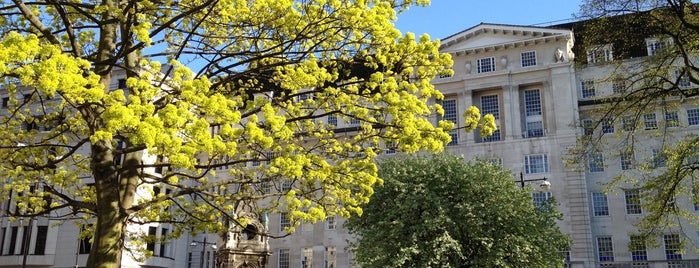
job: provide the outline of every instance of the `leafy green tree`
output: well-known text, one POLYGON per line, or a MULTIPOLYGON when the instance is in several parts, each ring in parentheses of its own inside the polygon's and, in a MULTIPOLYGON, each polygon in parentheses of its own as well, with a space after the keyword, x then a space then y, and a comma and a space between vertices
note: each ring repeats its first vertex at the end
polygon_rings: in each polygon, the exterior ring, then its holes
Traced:
POLYGON ((345 226, 359 238, 352 247, 362 267, 549 267, 563 264, 559 250, 568 246, 568 237, 559 230, 556 224, 561 215, 553 207, 552 203, 536 206, 533 201, 530 188, 521 188, 515 184, 509 171, 503 171, 500 166, 481 160, 467 162, 462 158, 447 154, 421 155, 382 159, 379 166, 379 176, 384 179, 383 185, 378 185, 370 202, 364 206, 362 216, 349 218, 345 226))
POLYGON ((585 59, 586 52, 596 49, 600 45, 612 45, 615 60, 601 64, 597 68, 606 68, 607 75, 595 82, 614 85, 614 92, 586 101, 582 117, 592 120, 583 126, 586 130, 573 154, 583 156, 593 151, 604 151, 600 148, 620 148, 615 158, 626 158, 629 168, 614 180, 610 187, 638 187, 646 213, 638 227, 646 235, 660 234, 667 227, 677 226, 678 219, 688 220, 695 225, 699 223, 691 203, 675 203, 676 200, 692 200, 696 204, 699 199, 699 172, 699 136, 686 129, 687 124, 680 120, 681 106, 690 109, 698 104, 699 67, 696 56, 699 51, 699 6, 688 0, 647 1, 643 0, 615 0, 609 1, 585 0, 581 6, 580 17, 588 20, 575 24, 576 31, 578 63, 589 64, 585 59), (656 141, 658 146, 655 157, 641 152, 649 152, 649 141, 656 141), (614 124, 618 125, 615 134, 606 134, 603 127, 614 124), (646 123, 656 121, 661 122, 656 125, 646 123))
MULTIPOLYGON (((440 42, 399 32, 393 25, 397 14, 413 5, 427 5, 427 0, 317 0, 245 0, 137 1, 129 0, 71 1, 11 1, 0 3, 0 76, 3 90, 7 92, 0 119, 0 201, 15 200, 19 209, 3 212, 13 218, 49 215, 55 219, 80 217, 93 228, 87 232, 94 237, 87 267, 118 267, 124 250, 145 252, 143 245, 137 243, 145 234, 127 232, 127 224, 173 223, 173 238, 188 230, 218 232, 228 229, 225 223, 245 225, 247 220, 232 213, 241 201, 269 200, 259 208, 267 212, 289 212, 293 221, 316 221, 330 215, 348 216, 361 211, 360 205, 368 201, 379 178, 374 160, 387 142, 406 152, 442 149, 454 124, 447 122, 434 123, 428 119, 442 108, 428 103, 429 99, 443 97, 429 82, 435 75, 450 73, 451 57, 438 52, 440 42), (231 167, 227 175, 215 176, 224 167, 231 167), (115 80, 123 71, 124 83, 115 80), (183 65, 196 66, 193 71, 183 65)), ((480 125, 486 133, 493 130, 493 121, 473 110, 466 115, 471 130, 480 125)))

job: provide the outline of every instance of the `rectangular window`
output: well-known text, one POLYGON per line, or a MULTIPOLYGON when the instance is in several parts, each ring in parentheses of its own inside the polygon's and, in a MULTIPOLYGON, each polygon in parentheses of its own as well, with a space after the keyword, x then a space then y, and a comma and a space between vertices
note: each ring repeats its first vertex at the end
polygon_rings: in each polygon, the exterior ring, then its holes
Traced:
POLYGON ((350 118, 349 123, 351 125, 358 125, 360 124, 360 120, 357 118, 350 118))
POLYGON ((485 115, 486 114, 491 114, 493 115, 495 119, 499 119, 499 106, 498 95, 488 95, 486 96, 481 96, 481 105, 480 110, 481 114, 485 115))
MULTIPOLYGON (((91 250, 91 238, 93 237, 85 237, 80 240, 79 250, 79 254, 89 254, 91 250)), ((89 226, 82 226, 81 231, 81 233, 86 231, 86 228, 89 228, 89 226)))
POLYGON ((632 215, 637 215, 642 213, 641 201, 640 196, 640 191, 636 189, 632 189, 634 190, 626 190, 624 191, 626 210, 627 214, 632 215))
POLYGON ((527 138, 542 137, 544 136, 543 123, 544 122, 538 121, 529 121, 531 122, 526 122, 526 130, 527 128, 526 136, 527 138))
POLYGON ((699 109, 688 109, 687 112, 688 124, 691 125, 699 125, 699 109))
POLYGON ((679 125, 678 113, 675 111, 669 111, 665 113, 665 121, 666 127, 678 127, 679 125))
POLYGON ((278 267, 281 268, 289 268, 290 266, 290 250, 288 249, 279 249, 278 260, 278 267))
POLYGON ((146 249, 154 253, 155 256, 155 246, 157 227, 151 226, 148 230, 148 241, 146 247, 146 249))
POLYGON ((595 46, 587 51, 587 62, 590 64, 606 62, 613 60, 613 51, 612 44, 607 44, 605 45, 595 46))
POLYGON ((614 120, 611 118, 606 118, 602 120, 602 133, 614 133, 614 120))
POLYGON ((336 248, 331 246, 325 248, 325 261, 326 263, 325 268, 336 268, 336 248))
POLYGON ((630 238, 629 248, 631 255, 633 263, 632 262, 632 267, 636 268, 637 267, 639 268, 644 267, 648 267, 648 263, 646 261, 648 260, 647 253, 647 247, 645 242, 641 236, 636 235, 632 235, 630 238))
POLYGON ((45 253, 46 244, 48 231, 48 226, 38 226, 37 229, 37 235, 35 243, 34 254, 37 255, 44 255, 45 253))
POLYGON ((326 223, 326 228, 330 230, 336 229, 336 225, 335 216, 328 216, 325 221, 326 223))
POLYGON ((386 148, 386 154, 395 154, 397 151, 397 146, 396 142, 387 141, 385 142, 386 148))
POLYGON ((336 126, 338 125, 338 120, 337 116, 333 115, 328 115, 327 118, 327 122, 329 125, 336 126))
POLYGON ((3 255, 4 249, 5 240, 7 228, 3 227, 1 228, 0 229, 0 255, 3 255))
POLYGON ((635 128, 635 120, 633 116, 624 116, 622 119, 622 123, 624 131, 633 131, 635 128))
POLYGON ((605 193, 599 192, 593 192, 592 195, 593 211, 593 215, 596 216, 609 216, 609 211, 608 207, 607 196, 605 193))
POLYGON ((538 89, 534 89, 536 90, 526 90, 524 91, 525 111, 525 115, 528 116, 541 115, 542 113, 542 109, 541 102, 540 93, 538 89))
POLYGON ((292 187, 292 181, 288 180, 284 180, 282 183, 281 188, 281 192, 288 192, 292 187))
POLYGON ((496 69, 495 63, 495 59, 494 57, 490 57, 488 58, 482 58, 477 60, 477 72, 479 73, 483 73, 494 72, 496 69))
POLYGON ((530 51, 526 52, 522 52, 521 55, 521 67, 523 67, 536 66, 537 62, 536 61, 536 55, 535 51, 530 51))
POLYGON ((168 231, 170 231, 166 228, 162 228, 161 230, 160 243, 160 251, 159 255, 162 257, 170 257, 170 252, 168 252, 168 246, 167 239, 168 231))
POLYGON ((689 80, 689 76, 681 70, 676 70, 675 73, 675 77, 677 80, 676 82, 678 87, 683 88, 687 88, 691 87, 691 81, 689 80))
POLYGON ((281 212, 280 215, 280 231, 284 231, 285 228, 287 228, 291 227, 291 222, 287 212, 281 212))
POLYGON ((622 79, 617 79, 613 81, 612 86, 612 90, 614 94, 621 94, 625 93, 626 89, 626 84, 624 80, 622 79))
POLYGON ((22 227, 22 235, 20 251, 15 254, 24 254, 26 251, 28 254, 28 246, 30 246, 26 243, 29 242, 31 239, 31 230, 27 227, 29 226, 26 226, 22 227))
POLYGON ((583 130, 583 135, 588 136, 592 135, 594 131, 593 122, 591 119, 583 119, 581 123, 583 130))
POLYGON ((7 255, 11 255, 15 254, 16 245, 17 241, 18 232, 18 228, 17 226, 13 226, 10 230, 11 230, 10 234, 9 249, 7 255))
POLYGON ((664 235, 664 244, 665 250, 666 260, 680 260, 682 259, 680 239, 678 234, 666 234, 668 235, 664 235))
POLYGON ((634 155, 632 151, 630 152, 622 152, 620 155, 621 170, 628 170, 633 168, 634 159, 634 155))
POLYGON ((596 94, 595 89, 595 85, 594 81, 590 80, 583 80, 585 81, 581 81, 581 95, 583 99, 595 97, 596 94))
POLYGON ((303 254, 301 262, 301 267, 304 268, 312 268, 313 256, 313 252, 312 248, 303 248, 303 254))
POLYGON ((603 157, 602 153, 596 152, 598 153, 592 153, 588 154, 588 168, 590 173, 604 172, 604 166, 603 157))
POLYGON ((657 126, 656 115, 654 114, 645 114, 643 115, 644 121, 644 129, 647 130, 653 130, 658 128, 657 126))
POLYGON ((648 57, 649 56, 651 56, 656 55, 661 52, 667 48, 670 42, 670 40, 665 40, 653 38, 647 38, 646 40, 648 57))
POLYGON ((126 79, 119 79, 117 80, 118 82, 118 87, 116 88, 120 89, 125 90, 127 89, 126 83, 126 79))
POLYGON ((614 260, 614 255, 612 239, 610 236, 600 236, 602 237, 597 237, 597 245, 599 260, 601 262, 613 262, 614 260))
POLYGON ((543 203, 547 200, 552 197, 552 196, 551 192, 546 192, 541 191, 537 192, 532 192, 532 196, 534 204, 537 207, 542 207, 543 203))
POLYGON ((660 167, 664 167, 666 166, 667 158, 663 152, 659 149, 652 149, 651 152, 652 156, 653 166, 656 168, 660 167))
POLYGON ((500 128, 492 133, 492 135, 484 137, 482 139, 483 142, 487 142, 500 141, 501 139, 501 135, 500 128))
MULTIPOLYGON (((458 125, 458 117, 457 104, 455 99, 447 99, 443 100, 441 105, 444 111, 444 115, 442 119, 446 120, 458 125)), ((448 133, 451 137, 451 142, 447 145, 454 145, 458 144, 458 130, 453 130, 448 133)))
POLYGON ((549 173, 549 168, 548 159, 546 154, 540 154, 538 155, 529 155, 525 156, 525 173, 528 174, 549 173))
POLYGON ((2 104, 1 108, 8 108, 9 104, 9 97, 3 97, 2 100, 2 104))

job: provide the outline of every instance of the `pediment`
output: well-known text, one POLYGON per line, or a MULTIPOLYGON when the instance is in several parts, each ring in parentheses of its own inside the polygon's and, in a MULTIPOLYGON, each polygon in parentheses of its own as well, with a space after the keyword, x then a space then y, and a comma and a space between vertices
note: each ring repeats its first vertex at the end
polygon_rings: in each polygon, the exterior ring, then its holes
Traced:
POLYGON ((549 28, 545 27, 525 26, 494 24, 482 23, 473 27, 445 38, 441 40, 441 44, 440 51, 444 53, 457 53, 465 51, 482 50, 487 50, 491 48, 506 47, 533 44, 544 41, 557 40, 572 40, 573 34, 571 30, 549 28))

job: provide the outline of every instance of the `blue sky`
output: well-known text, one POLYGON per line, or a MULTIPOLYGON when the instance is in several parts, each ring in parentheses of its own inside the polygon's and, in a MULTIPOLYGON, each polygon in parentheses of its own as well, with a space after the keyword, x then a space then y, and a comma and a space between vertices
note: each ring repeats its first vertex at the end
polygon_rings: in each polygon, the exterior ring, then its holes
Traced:
MULTIPOLYGON (((443 38, 474 26, 482 22, 491 23, 525 25, 532 25, 555 21, 560 21, 572 18, 574 13, 578 12, 581 1, 574 0, 446 0, 431 0, 431 5, 426 7, 412 7, 407 11, 398 15, 397 28, 403 32, 412 32, 419 36, 423 33, 428 33, 432 39, 443 38)), ((546 26, 552 23, 541 25, 546 26)))

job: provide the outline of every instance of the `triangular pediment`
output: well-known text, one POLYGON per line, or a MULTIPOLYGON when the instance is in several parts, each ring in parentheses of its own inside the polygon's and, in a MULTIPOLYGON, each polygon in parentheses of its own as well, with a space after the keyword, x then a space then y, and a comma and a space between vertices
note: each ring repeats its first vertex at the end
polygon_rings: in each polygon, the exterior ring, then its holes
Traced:
POLYGON ((573 39, 572 30, 548 28, 544 27, 526 26, 495 24, 482 23, 473 27, 445 38, 441 40, 441 44, 440 51, 444 53, 458 53, 462 51, 468 51, 502 47, 517 46, 523 44, 536 43, 543 40, 552 39, 573 39))

